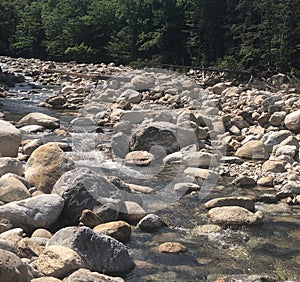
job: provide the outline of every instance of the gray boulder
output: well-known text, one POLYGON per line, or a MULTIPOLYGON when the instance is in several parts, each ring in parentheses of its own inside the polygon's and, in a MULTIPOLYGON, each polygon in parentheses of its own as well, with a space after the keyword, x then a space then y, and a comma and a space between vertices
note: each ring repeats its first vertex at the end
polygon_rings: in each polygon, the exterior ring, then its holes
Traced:
POLYGON ((123 198, 119 189, 108 181, 102 176, 94 171, 87 168, 77 168, 62 175, 60 179, 55 183, 52 193, 58 194, 65 200, 65 204, 63 212, 63 216, 69 220, 74 224, 78 224, 82 211, 86 209, 95 210, 96 214, 101 218, 105 215, 104 221, 110 221, 115 220, 122 203, 123 198))
POLYGON ((31 113, 23 117, 19 122, 19 124, 24 125, 39 125, 52 130, 60 127, 60 123, 58 119, 42 113, 36 112, 32 113, 31 113))
POLYGON ((97 233, 87 227, 66 227, 55 233, 46 246, 57 245, 64 246, 72 249, 77 252, 83 261, 86 268, 92 271, 104 272, 107 274, 118 274, 130 272, 133 268, 134 264, 125 245, 109 236, 99 233, 97 233))
POLYGON ((15 158, 5 157, 1 158, 0 156, 0 177, 4 175, 4 174, 11 173, 21 176, 22 175, 24 170, 21 161, 15 158))
POLYGON ((24 229, 24 231, 31 231, 37 228, 45 228, 49 226, 57 220, 63 208, 64 204, 63 198, 57 195, 48 195, 40 195, 30 198, 19 201, 13 202, 0 206, 0 217, 8 219, 14 227, 20 227, 24 229))

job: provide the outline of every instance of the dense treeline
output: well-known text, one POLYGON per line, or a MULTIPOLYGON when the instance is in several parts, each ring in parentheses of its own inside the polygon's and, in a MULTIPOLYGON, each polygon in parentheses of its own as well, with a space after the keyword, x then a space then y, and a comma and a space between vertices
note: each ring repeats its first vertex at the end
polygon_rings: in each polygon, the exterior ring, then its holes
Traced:
POLYGON ((300 7, 299 0, 75 0, 0 0, 0 54, 5 55, 61 60, 75 60, 79 62, 98 62, 114 60, 119 63, 142 62, 149 64, 179 64, 199 66, 220 66, 233 69, 249 69, 263 71, 295 72, 300 69, 300 7))

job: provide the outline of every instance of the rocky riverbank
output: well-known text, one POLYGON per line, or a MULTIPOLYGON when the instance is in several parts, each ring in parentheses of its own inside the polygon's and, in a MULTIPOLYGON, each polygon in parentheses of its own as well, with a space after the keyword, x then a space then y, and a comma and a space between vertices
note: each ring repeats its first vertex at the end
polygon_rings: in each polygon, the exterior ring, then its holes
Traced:
MULTIPOLYGON (((160 243, 151 247, 145 243, 145 250, 161 264, 177 265, 179 260, 186 262, 193 271, 211 269, 216 262, 213 258, 196 258, 189 240, 169 241, 165 235, 176 227, 188 228, 190 236, 222 236, 232 229, 237 230, 237 236, 243 237, 244 232, 263 232, 272 228, 272 222, 279 218, 282 223, 300 227, 300 165, 299 151, 300 129, 300 91, 286 76, 278 75, 268 80, 266 89, 262 90, 249 85, 236 85, 226 80, 204 88, 197 73, 190 71, 188 76, 160 69, 135 70, 122 66, 47 62, 31 59, 0 57, 2 69, 2 96, 5 97, 9 86, 28 80, 37 91, 44 85, 57 86, 56 93, 38 105, 56 110, 74 110, 77 114, 68 127, 61 128, 60 119, 42 113, 32 112, 15 123, 0 119, 0 223, 1 281, 136 281, 152 281, 158 267, 145 259, 137 258, 130 248, 137 243, 135 238, 147 238, 153 234, 161 237, 160 243), (47 132, 54 136, 64 136, 66 142, 46 142, 38 132, 47 132), (182 224, 176 216, 184 206, 188 207, 191 218, 181 218, 182 224), (197 223, 189 224, 193 219, 197 223)), ((289 255, 290 270, 280 274, 275 265, 266 273, 257 268, 237 271, 237 267, 231 270, 220 267, 221 271, 181 276, 177 267, 173 281, 229 281, 236 279, 243 281, 297 281, 297 271, 293 269, 299 266, 300 236, 294 229, 286 235, 292 242, 296 252, 289 255)), ((239 261, 244 254, 275 243, 249 239, 234 248, 239 261)), ((232 246, 224 251, 233 256, 232 246)), ((217 261, 223 267, 224 262, 217 261)))

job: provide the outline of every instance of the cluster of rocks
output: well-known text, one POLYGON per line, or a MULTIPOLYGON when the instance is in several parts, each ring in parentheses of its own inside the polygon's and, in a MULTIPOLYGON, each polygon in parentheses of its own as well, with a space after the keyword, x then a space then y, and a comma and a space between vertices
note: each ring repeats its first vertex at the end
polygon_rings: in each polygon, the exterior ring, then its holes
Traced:
MULTIPOLYGON (((135 265, 126 246, 130 240, 132 232, 154 232, 166 226, 164 220, 154 213, 147 212, 149 205, 164 207, 188 194, 197 195, 204 203, 208 225, 200 226, 198 231, 212 233, 219 232, 223 226, 263 224, 264 216, 260 203, 270 204, 296 205, 300 203, 299 153, 300 123, 299 96, 298 89, 285 87, 275 93, 222 82, 204 90, 193 79, 171 72, 152 69, 141 71, 111 66, 45 62, 34 60, 14 59, 9 67, 16 72, 21 69, 40 83, 61 85, 59 94, 45 102, 55 108, 80 108, 80 116, 71 121, 70 133, 61 129, 59 120, 41 113, 32 113, 22 118, 15 127, 11 122, 0 120, 0 270, 0 281, 105 281, 123 281, 119 276, 129 273, 135 265), (97 138, 101 138, 106 134, 111 134, 111 139, 104 152, 111 165, 118 164, 160 180, 168 170, 173 170, 172 179, 162 190, 106 174, 109 169, 98 171, 83 167, 76 167, 76 159, 65 152, 72 150, 69 144, 57 142, 44 143, 41 139, 21 140, 23 133, 37 132, 45 129, 68 136, 76 132, 83 133, 82 138, 96 133, 97 138), (234 195, 207 200, 215 186, 224 179, 229 179, 238 191, 252 191, 258 186, 267 188, 268 193, 248 193, 252 196, 234 195), (95 78, 84 77, 95 73, 105 75, 122 74, 104 82, 94 92, 89 85, 95 86, 95 78), (69 73, 74 71, 84 76, 75 78, 53 71, 56 67, 69 73), (156 203, 144 203, 145 196, 149 196, 156 203)), ((188 248, 177 242, 165 242, 154 251, 173 255, 185 253, 188 248)), ((5 57, 1 57, 1 62, 5 64, 5 57)), ((104 150, 101 146, 92 149, 104 150)))

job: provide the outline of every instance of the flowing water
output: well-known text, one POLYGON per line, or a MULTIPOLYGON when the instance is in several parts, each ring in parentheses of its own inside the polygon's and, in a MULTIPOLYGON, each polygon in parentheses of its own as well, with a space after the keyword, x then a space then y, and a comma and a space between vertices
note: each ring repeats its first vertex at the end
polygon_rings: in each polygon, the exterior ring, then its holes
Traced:
MULTIPOLYGON (((218 230, 210 230, 209 234, 202 226, 208 224, 207 213, 202 203, 207 200, 215 197, 233 195, 252 195, 264 192, 260 187, 246 190, 223 183, 219 183, 204 200, 197 193, 178 198, 174 197, 172 190, 168 188, 174 176, 179 174, 176 170, 156 174, 156 178, 150 176, 154 173, 126 166, 120 161, 111 161, 106 153, 95 150, 95 146, 109 142, 110 133, 99 134, 87 133, 74 133, 72 138, 60 137, 59 141, 65 141, 77 145, 74 152, 69 154, 75 159, 78 166, 86 166, 107 174, 119 176, 126 181, 142 185, 147 185, 159 191, 158 199, 154 195, 144 197, 143 201, 149 204, 149 208, 156 209, 155 213, 161 216, 171 226, 157 232, 149 233, 134 230, 128 246, 131 254, 137 264, 136 268, 126 277, 126 281, 213 281, 226 275, 236 274, 259 275, 265 274, 275 278, 279 281, 300 281, 300 206, 288 206, 284 204, 272 205, 258 203, 256 208, 263 211, 265 215, 264 224, 254 227, 243 227, 239 228, 225 227, 218 230), (180 255, 169 255, 157 253, 156 249, 160 244, 169 241, 181 242, 188 248, 188 252, 180 255), (165 201, 165 205, 161 204, 165 201)), ((45 87, 33 86, 26 82, 9 90, 10 96, 1 101, 0 110, 6 114, 5 120, 17 121, 23 116, 31 112, 37 111, 58 117, 61 121, 62 127, 69 128, 69 122, 73 117, 61 111, 53 111, 46 108, 40 108, 36 105, 58 90, 53 87, 45 87)), ((58 137, 50 133, 44 133, 35 135, 26 136, 22 139, 39 137, 48 140, 57 140, 58 137)), ((234 279, 230 281, 251 281, 234 279)))

